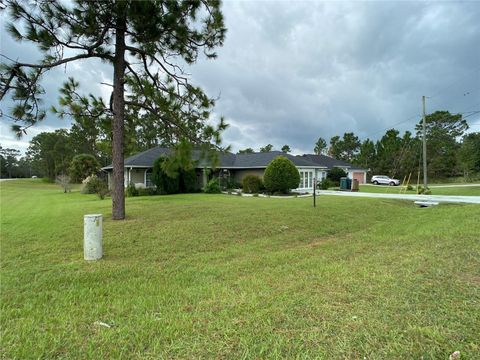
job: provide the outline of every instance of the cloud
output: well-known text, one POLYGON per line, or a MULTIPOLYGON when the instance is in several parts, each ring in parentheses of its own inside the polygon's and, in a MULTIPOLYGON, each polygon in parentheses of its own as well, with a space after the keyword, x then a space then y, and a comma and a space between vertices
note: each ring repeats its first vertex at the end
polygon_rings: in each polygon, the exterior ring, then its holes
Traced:
MULTIPOLYGON (((201 85, 212 98, 220 95, 215 112, 216 117, 223 115, 231 125, 224 135, 225 142, 232 145, 234 150, 246 147, 258 148, 270 142, 277 148, 288 143, 296 153, 311 152, 317 138, 321 136, 328 140, 332 136, 352 131, 362 138, 378 138, 390 127, 394 126, 402 131, 413 128, 421 114, 421 95, 427 95, 427 111, 444 110, 460 112, 480 109, 480 4, 473 2, 344 2, 274 2, 229 1, 222 4, 228 30, 224 47, 218 49, 218 58, 214 60, 202 59, 188 70, 193 76, 192 82, 201 85)), ((83 91, 109 97, 109 88, 99 84, 111 80, 111 69, 105 64, 86 62, 68 66, 66 72, 59 70, 45 78, 44 86, 47 90, 46 104, 55 103, 61 83, 68 75, 81 81, 83 91)), ((32 47, 16 44, 5 38, 5 46, 16 57, 34 57, 38 55, 32 47)), ((49 116, 47 126, 66 126, 59 120, 49 116)))

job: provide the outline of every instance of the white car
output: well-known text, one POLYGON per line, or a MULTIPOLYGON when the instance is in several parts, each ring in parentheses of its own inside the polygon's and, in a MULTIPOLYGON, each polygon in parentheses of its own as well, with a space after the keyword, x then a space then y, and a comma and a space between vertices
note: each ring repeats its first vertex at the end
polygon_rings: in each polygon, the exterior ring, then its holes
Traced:
POLYGON ((376 176, 372 176, 371 181, 374 185, 378 185, 383 184, 392 186, 396 186, 400 185, 400 180, 391 178, 387 176, 381 175, 374 175, 376 176))

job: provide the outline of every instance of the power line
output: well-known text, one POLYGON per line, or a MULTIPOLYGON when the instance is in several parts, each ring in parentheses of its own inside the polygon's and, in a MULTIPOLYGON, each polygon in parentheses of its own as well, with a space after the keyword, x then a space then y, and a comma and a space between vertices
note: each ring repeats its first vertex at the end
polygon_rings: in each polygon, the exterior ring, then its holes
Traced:
MULTIPOLYGON (((480 70, 480 66, 479 66, 471 70, 461 77, 457 79, 456 79, 448 85, 443 87, 442 88, 441 90, 436 92, 432 95, 431 94, 429 98, 431 98, 432 99, 438 97, 439 94, 452 87, 452 86, 457 84, 467 76, 476 71, 480 70)), ((462 93, 465 95, 466 93, 467 92, 462 93)))
MULTIPOLYGON (((373 133, 368 134, 365 138, 369 138, 372 136, 390 129, 394 128, 394 127, 405 123, 408 122, 416 117, 421 119, 421 115, 414 115, 405 120, 388 126, 373 133)), ((480 113, 480 110, 474 110, 472 111, 456 112, 452 112, 451 115, 455 115, 459 114, 461 115, 470 114, 462 117, 464 119, 473 115, 480 113)), ((474 107, 478 106, 480 105, 474 105, 476 106, 474 107)), ((441 119, 445 118, 447 117, 441 117, 443 118, 441 119)))

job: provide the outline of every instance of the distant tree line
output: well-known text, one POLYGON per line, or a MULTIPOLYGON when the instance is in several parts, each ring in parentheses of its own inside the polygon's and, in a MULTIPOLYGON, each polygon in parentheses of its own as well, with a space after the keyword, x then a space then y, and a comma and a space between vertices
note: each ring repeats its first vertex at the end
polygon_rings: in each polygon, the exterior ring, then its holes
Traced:
MULTIPOLYGON (((349 162, 362 168, 369 169, 370 175, 381 174, 399 178, 407 176, 411 173, 413 178, 421 171, 422 159, 422 124, 420 121, 415 128, 415 135, 406 130, 402 135, 397 129, 389 129, 377 142, 368 138, 362 141, 352 132, 344 133, 342 137, 338 136, 331 137, 328 148, 325 140, 320 138, 315 145, 315 154, 325 153, 332 157, 349 162)), ((480 132, 465 133, 469 129, 467 121, 459 114, 451 114, 447 111, 438 111, 426 116, 427 164, 429 178, 438 179, 459 176, 463 176, 468 179, 480 173, 480 132)))

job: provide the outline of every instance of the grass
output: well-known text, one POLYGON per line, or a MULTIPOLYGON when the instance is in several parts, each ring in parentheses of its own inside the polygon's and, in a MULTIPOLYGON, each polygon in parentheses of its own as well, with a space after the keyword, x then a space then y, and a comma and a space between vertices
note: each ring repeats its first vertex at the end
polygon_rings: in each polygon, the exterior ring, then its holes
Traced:
MULTIPOLYGON (((477 186, 439 187, 434 186, 441 186, 441 184, 435 184, 430 187, 431 195, 446 195, 469 196, 480 196, 480 184, 477 186)), ((360 192, 379 193, 389 193, 396 194, 400 193, 401 186, 373 185, 368 184, 366 185, 360 185, 360 192)), ((415 190, 406 191, 402 191, 402 193, 407 194, 416 194, 415 190)))
POLYGON ((64 194, 54 185, 28 180, 1 183, 1 357, 9 359, 49 358, 130 359, 185 358, 247 358, 366 358, 371 359, 404 358, 444 359, 456 349, 467 359, 478 357, 480 349, 480 241, 480 207, 475 205, 444 205, 422 209, 414 207, 411 202, 319 196, 316 209, 311 207, 311 198, 275 199, 202 194, 127 198, 127 221, 110 221, 111 202, 77 192, 64 194), (104 213, 104 260, 85 263, 82 251, 83 214, 104 213), (110 329, 96 324, 97 320, 113 325, 110 329))

